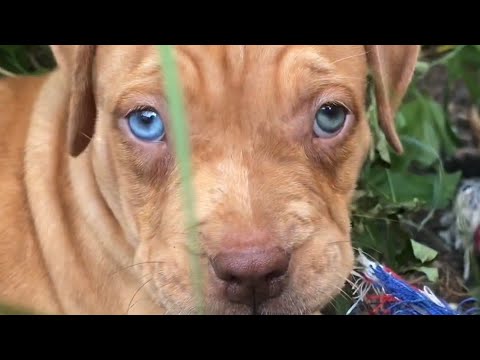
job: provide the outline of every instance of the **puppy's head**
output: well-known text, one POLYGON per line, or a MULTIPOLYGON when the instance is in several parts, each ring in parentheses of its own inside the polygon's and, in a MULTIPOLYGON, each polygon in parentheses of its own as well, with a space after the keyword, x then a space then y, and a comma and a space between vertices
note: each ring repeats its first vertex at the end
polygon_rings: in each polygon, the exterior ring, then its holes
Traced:
MULTIPOLYGON (((177 46, 175 50, 183 87, 192 153, 193 183, 196 194, 197 229, 201 246, 200 257, 206 313, 246 314, 298 314, 312 313, 327 304, 341 289, 353 266, 353 253, 350 241, 349 207, 358 176, 370 145, 370 134, 365 112, 367 75, 370 70, 375 84, 381 126, 394 149, 401 153, 402 147, 395 130, 394 115, 411 80, 419 46, 177 46)), ((70 154, 90 157, 102 193, 136 250, 135 263, 144 263, 142 275, 151 280, 148 284, 152 297, 170 313, 194 313, 195 305, 189 262, 191 250, 186 240, 180 177, 172 142, 171 119, 165 93, 161 62, 155 46, 54 46, 54 51, 61 70, 67 72, 71 82, 71 91, 68 137, 70 154)))

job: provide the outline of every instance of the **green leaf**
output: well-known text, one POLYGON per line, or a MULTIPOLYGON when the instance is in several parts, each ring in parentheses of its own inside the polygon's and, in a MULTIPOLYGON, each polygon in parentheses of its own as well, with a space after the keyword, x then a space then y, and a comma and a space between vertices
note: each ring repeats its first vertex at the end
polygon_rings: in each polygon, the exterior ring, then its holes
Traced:
MULTIPOLYGON (((362 218, 362 225, 360 226, 355 224, 353 228, 352 239, 355 247, 360 248, 373 256, 380 261, 385 263, 395 271, 399 271, 402 264, 398 262, 398 257, 410 246, 409 242, 410 238, 409 234, 403 230, 398 221, 391 221, 388 219, 362 218)), ((353 218, 358 221, 356 217, 353 218)))
POLYGON ((439 209, 446 207, 450 202, 454 195, 461 176, 461 173, 443 174, 440 182, 438 174, 433 174, 417 175, 402 169, 398 169, 394 168, 389 174, 390 182, 384 169, 385 168, 373 168, 367 181, 367 185, 376 195, 380 196, 389 201, 393 201, 390 194, 390 183, 395 192, 395 198, 398 203, 410 203, 416 198, 421 202, 425 203, 425 205, 439 209))
MULTIPOLYGON (((371 128, 375 146, 374 148, 378 153, 380 157, 385 163, 390 164, 390 150, 389 145, 383 132, 380 128, 378 120, 378 116, 376 106, 376 102, 375 97, 373 93, 371 93, 372 99, 372 103, 368 110, 371 128)), ((375 160, 373 156, 371 160, 375 160)))
POLYGON ((435 259, 438 254, 438 252, 430 248, 411 239, 411 243, 414 255, 419 260, 423 263, 426 263, 431 261, 435 259))
POLYGON ((382 133, 383 136, 381 136, 377 144, 376 149, 378 151, 380 158, 384 161, 389 164, 391 163, 390 151, 388 142, 387 142, 385 137, 382 133))
POLYGON ((426 73, 430 68, 430 64, 426 62, 422 61, 418 61, 416 65, 416 67, 415 71, 420 74, 422 75, 426 73))
POLYGON ((433 100, 416 92, 416 98, 404 105, 401 109, 401 115, 405 122, 404 126, 398 130, 400 134, 415 139, 426 147, 432 150, 427 152, 424 151, 418 154, 408 152, 407 156, 414 159, 427 166, 431 165, 438 160, 437 154, 443 152, 447 154, 451 154, 456 150, 455 140, 451 135, 450 126, 441 106, 433 100))
POLYGON ((480 104, 480 45, 465 45, 458 50, 455 54, 444 61, 444 63, 447 67, 449 74, 449 79, 451 83, 459 79, 463 80, 467 86, 473 101, 478 105, 480 104))
POLYGON ((424 273, 427 277, 427 279, 431 282, 435 283, 438 279, 439 277, 439 273, 437 268, 433 267, 426 267, 422 266, 422 267, 415 268, 415 270, 424 273))

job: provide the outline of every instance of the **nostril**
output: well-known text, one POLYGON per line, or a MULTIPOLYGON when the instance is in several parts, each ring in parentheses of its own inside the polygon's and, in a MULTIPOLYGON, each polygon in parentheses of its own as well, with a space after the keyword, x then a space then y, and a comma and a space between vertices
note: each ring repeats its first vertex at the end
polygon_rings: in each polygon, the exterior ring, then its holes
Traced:
POLYGON ((222 280, 221 289, 229 300, 236 303, 241 303, 249 305, 254 304, 260 304, 268 299, 276 297, 281 294, 286 282, 286 276, 289 266, 290 255, 281 248, 276 247, 267 249, 251 248, 239 251, 231 251, 219 253, 211 261, 211 266, 217 278, 222 280))
POLYGON ((223 277, 223 280, 229 282, 234 283, 239 282, 239 278, 233 275, 227 275, 223 277))
POLYGON ((268 281, 270 281, 280 277, 286 273, 282 270, 276 270, 269 273, 265 276, 265 280, 268 281))
POLYGON ((220 253, 211 260, 212 267, 217 277, 222 280, 228 282, 241 283, 245 285, 260 282, 267 282, 283 276, 288 271, 290 256, 282 249, 276 248, 266 250, 250 249, 243 251, 236 251, 220 253))

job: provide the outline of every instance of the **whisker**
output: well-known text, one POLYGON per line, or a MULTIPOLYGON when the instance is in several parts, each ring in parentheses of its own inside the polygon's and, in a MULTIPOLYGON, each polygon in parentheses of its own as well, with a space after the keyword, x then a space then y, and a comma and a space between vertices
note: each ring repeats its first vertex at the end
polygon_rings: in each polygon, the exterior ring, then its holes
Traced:
POLYGON ((332 245, 342 243, 349 243, 352 241, 350 240, 345 240, 343 241, 336 241, 327 243, 326 245, 332 245))
MULTIPOLYGON (((382 254, 383 252, 376 248, 370 245, 367 248, 372 250, 376 252, 378 254, 382 254)), ((360 249, 355 247, 352 248, 359 253, 360 251, 360 249)), ((371 259, 374 259, 372 256, 371 259)))
POLYGON ((198 221, 195 223, 187 227, 186 228, 187 231, 191 230, 192 228, 196 228, 201 226, 205 224, 208 221, 204 220, 201 220, 203 221, 198 221))
POLYGON ((369 51, 366 51, 359 54, 352 55, 342 58, 336 60, 331 63, 332 64, 333 64, 350 59, 356 57, 363 56, 367 54, 368 54, 369 51))
POLYGON ((362 80, 366 79, 364 77, 352 76, 345 76, 340 75, 336 76, 336 79, 342 79, 347 80, 351 79, 358 80, 362 80))
POLYGON ((81 135, 85 137, 89 140, 92 140, 92 137, 89 136, 83 132, 80 132, 81 135))
POLYGON ((153 280, 153 277, 152 277, 137 289, 130 301, 127 309, 127 313, 126 314, 128 315, 130 308, 131 310, 132 304, 132 303, 134 299, 141 289, 145 286, 151 281, 153 280))
MULTIPOLYGON (((341 294, 343 298, 347 300, 352 300, 351 296, 347 293, 346 293, 344 289, 337 286, 335 286, 336 289, 340 291, 340 296, 341 294)), ((343 277, 338 274, 334 274, 338 276, 339 276, 343 283, 349 282, 348 278, 343 277)))
POLYGON ((131 308, 133 308, 139 303, 143 301, 150 301, 150 299, 140 299, 138 300, 132 304, 131 308))
POLYGON ((353 275, 351 273, 346 277, 344 277, 338 274, 334 274, 338 276, 339 276, 341 280, 345 283, 347 283, 351 286, 355 285, 354 284, 352 280, 349 278, 353 275))
POLYGON ((110 277, 135 266, 147 264, 161 264, 164 262, 160 261, 145 261, 147 262, 142 262, 126 266, 125 267, 115 271, 112 273, 107 276, 110 277))
POLYGON ((402 223, 402 221, 394 219, 387 218, 385 217, 379 217, 364 215, 360 214, 356 214, 354 213, 350 216, 354 217, 370 219, 377 220, 387 221, 391 222, 402 223))

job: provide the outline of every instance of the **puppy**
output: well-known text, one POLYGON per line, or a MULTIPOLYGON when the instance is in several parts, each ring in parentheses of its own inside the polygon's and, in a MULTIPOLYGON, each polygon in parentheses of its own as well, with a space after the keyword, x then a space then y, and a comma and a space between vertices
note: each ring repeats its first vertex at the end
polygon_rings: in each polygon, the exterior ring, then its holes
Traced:
POLYGON ((165 94, 161 60, 156 46, 61 46, 52 46, 58 68, 44 76, 11 78, 0 81, 0 260, 0 301, 39 313, 80 314, 195 314, 198 310, 189 264, 192 251, 200 258, 202 305, 205 314, 311 314, 320 310, 338 294, 350 272, 354 261, 350 238, 349 207, 361 168, 372 141, 365 113, 367 75, 371 71, 382 129, 393 148, 401 154, 403 148, 395 131, 394 116, 412 78, 420 46, 347 45, 342 46, 175 46, 189 125, 198 232, 200 251, 187 246, 179 170, 172 142, 170 111, 165 94))

